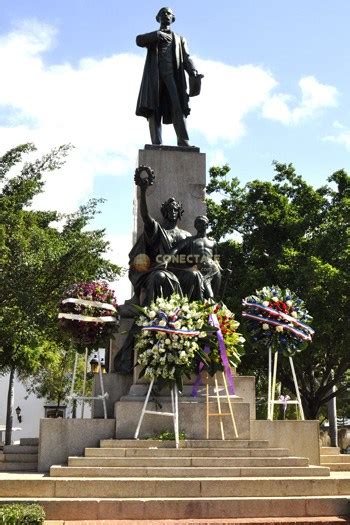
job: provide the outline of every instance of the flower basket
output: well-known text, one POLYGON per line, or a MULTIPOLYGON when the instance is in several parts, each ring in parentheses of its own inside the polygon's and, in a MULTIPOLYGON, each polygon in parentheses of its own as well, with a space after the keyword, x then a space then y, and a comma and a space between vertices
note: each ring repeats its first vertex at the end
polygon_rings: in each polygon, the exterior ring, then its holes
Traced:
POLYGON ((79 353, 84 352, 86 348, 90 350, 95 349, 99 346, 105 345, 113 335, 118 326, 119 318, 117 314, 117 302, 113 291, 106 282, 84 282, 75 284, 65 292, 60 302, 59 324, 62 329, 71 340, 79 353))

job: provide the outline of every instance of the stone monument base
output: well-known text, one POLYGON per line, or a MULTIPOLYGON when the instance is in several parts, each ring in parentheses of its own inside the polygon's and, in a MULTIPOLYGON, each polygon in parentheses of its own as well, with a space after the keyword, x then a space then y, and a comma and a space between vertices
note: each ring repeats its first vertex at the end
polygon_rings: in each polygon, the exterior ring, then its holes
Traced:
MULTIPOLYGON (((179 425, 180 431, 184 432, 187 439, 206 439, 206 408, 205 397, 179 397, 179 425)), ((133 396, 125 396, 115 404, 116 424, 116 439, 122 439, 133 438, 140 416, 145 398, 133 396)), ((163 431, 173 431, 173 419, 168 416, 157 416, 146 413, 140 431, 140 438, 146 438, 154 436, 163 431)), ((240 439, 250 439, 250 410, 249 403, 233 402, 233 410, 240 439)), ((147 409, 167 412, 171 412, 171 403, 168 397, 159 396, 156 401, 148 404, 147 409)), ((210 419, 210 439, 221 439, 219 418, 215 417, 210 419)), ((235 439, 230 416, 223 417, 225 435, 226 439, 235 439)), ((211 413, 217 411, 216 401, 211 397, 210 408, 211 413)), ((222 411, 228 412, 227 402, 222 402, 222 411)))

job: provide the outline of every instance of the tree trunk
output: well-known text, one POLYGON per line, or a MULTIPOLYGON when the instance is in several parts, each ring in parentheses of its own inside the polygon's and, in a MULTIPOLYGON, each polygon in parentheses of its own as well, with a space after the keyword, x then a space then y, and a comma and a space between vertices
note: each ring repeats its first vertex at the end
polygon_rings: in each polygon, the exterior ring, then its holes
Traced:
MULTIPOLYGON (((329 433, 331 441, 331 446, 336 447, 338 446, 338 442, 337 419, 337 415, 336 396, 335 396, 327 402, 328 417, 329 423, 329 433)), ((336 388, 334 385, 332 388, 332 392, 336 392, 336 388)))
POLYGON ((57 398, 56 400, 56 404, 55 417, 58 418, 59 409, 61 401, 61 393, 60 393, 57 398))
POLYGON ((7 402, 6 425, 5 438, 5 445, 10 445, 12 440, 13 413, 14 403, 14 384, 15 368, 11 368, 10 372, 9 381, 8 393, 7 402))

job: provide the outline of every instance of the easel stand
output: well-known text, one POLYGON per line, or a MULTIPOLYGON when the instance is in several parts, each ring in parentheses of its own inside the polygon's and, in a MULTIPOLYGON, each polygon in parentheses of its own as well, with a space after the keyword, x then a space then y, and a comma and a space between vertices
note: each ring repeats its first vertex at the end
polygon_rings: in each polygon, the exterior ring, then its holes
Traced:
POLYGON ((225 392, 225 396, 220 396, 220 391, 223 388, 218 386, 218 382, 216 373, 214 376, 215 386, 215 390, 216 396, 213 397, 216 399, 217 405, 217 412, 210 412, 210 401, 209 388, 208 375, 207 373, 206 386, 206 438, 209 439, 210 421, 210 417, 219 417, 220 423, 220 427, 222 440, 225 440, 225 437, 223 421, 223 417, 230 416, 231 418, 232 425, 235 438, 238 438, 238 434, 231 401, 231 397, 228 389, 226 377, 224 372, 221 372, 225 392), (221 407, 221 402, 228 404, 229 412, 222 412, 221 407))
POLYGON ((276 383, 277 372, 278 358, 278 352, 275 350, 274 355, 273 371, 272 368, 272 351, 270 346, 269 350, 268 365, 268 407, 267 420, 273 420, 274 414, 274 406, 280 404, 284 405, 293 404, 298 406, 300 413, 301 420, 305 419, 298 385, 294 365, 293 360, 291 356, 289 358, 295 390, 297 399, 295 400, 279 400, 275 399, 276 383))
POLYGON ((67 399, 71 401, 72 405, 72 409, 75 401, 82 401, 81 414, 81 418, 85 417, 84 416, 84 409, 85 401, 92 400, 101 400, 103 404, 104 415, 104 419, 107 419, 107 413, 106 400, 110 396, 104 390, 102 371, 100 355, 99 349, 97 352, 97 355, 99 367, 99 375, 100 383, 101 395, 95 396, 85 396, 86 386, 87 371, 88 349, 85 350, 84 369, 83 392, 81 396, 74 393, 75 384, 78 361, 78 353, 75 354, 75 358, 73 370, 72 380, 70 394, 67 399))
POLYGON ((147 410, 147 406, 149 402, 149 398, 154 384, 154 379, 152 379, 148 389, 144 404, 142 410, 135 433, 134 439, 138 439, 139 434, 142 422, 145 414, 151 414, 161 416, 168 416, 173 418, 174 429, 176 448, 179 448, 179 423, 178 400, 178 390, 175 384, 171 389, 171 396, 172 412, 164 412, 151 410, 147 410))

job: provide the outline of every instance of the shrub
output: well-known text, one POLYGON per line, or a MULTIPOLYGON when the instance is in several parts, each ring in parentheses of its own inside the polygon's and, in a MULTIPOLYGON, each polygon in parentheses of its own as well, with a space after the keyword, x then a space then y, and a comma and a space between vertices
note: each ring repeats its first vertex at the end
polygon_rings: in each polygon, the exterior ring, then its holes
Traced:
MULTIPOLYGON (((166 441, 171 440, 175 440, 175 435, 174 431, 170 430, 165 430, 163 431, 146 438, 146 439, 157 440, 166 441)), ((186 436, 184 431, 179 431, 179 440, 186 440, 186 436)))
POLYGON ((45 513, 43 509, 40 505, 34 504, 8 504, 0 506, 0 525, 40 525, 44 523, 45 517, 45 513))

